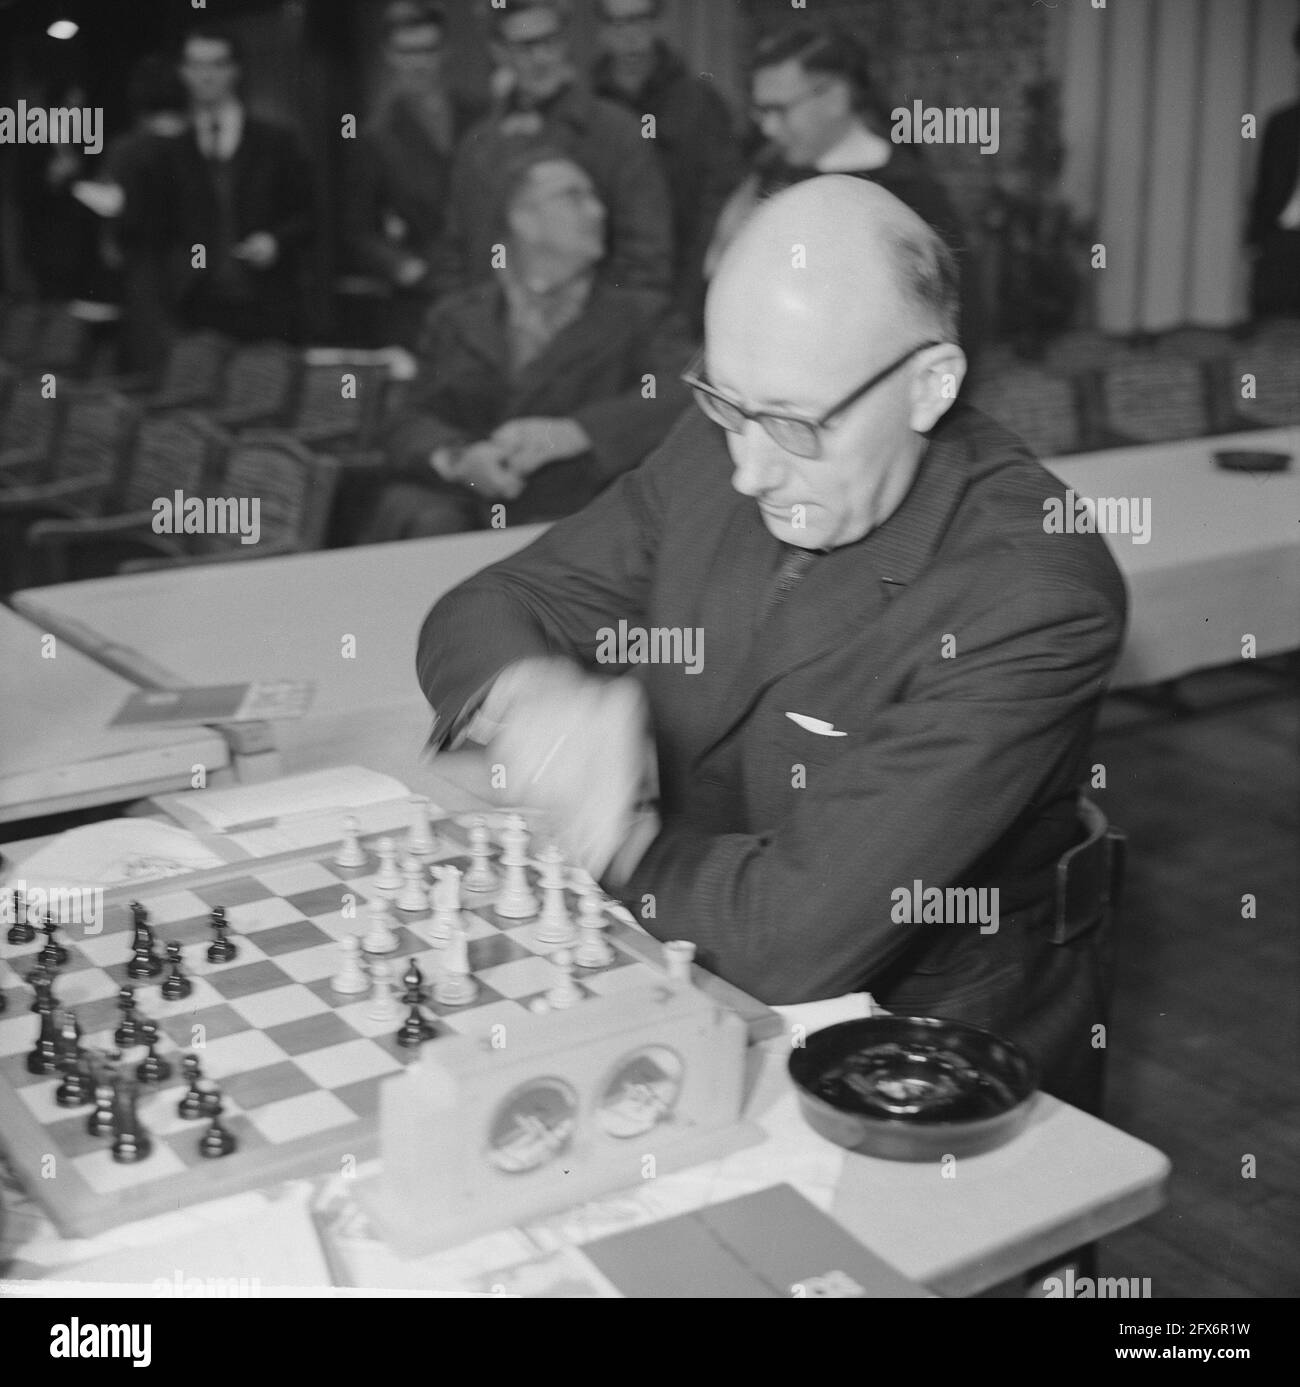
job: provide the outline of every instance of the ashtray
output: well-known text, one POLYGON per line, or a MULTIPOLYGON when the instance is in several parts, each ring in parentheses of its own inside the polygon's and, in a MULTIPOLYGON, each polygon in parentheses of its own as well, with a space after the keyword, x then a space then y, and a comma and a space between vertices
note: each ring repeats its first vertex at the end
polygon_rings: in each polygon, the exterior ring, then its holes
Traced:
POLYGON ((1261 450, 1222 450, 1213 452, 1213 457, 1217 466, 1226 470, 1246 472, 1278 472, 1286 470, 1290 465, 1292 459, 1290 454, 1281 452, 1261 450))
POLYGON ((927 1017, 879 1016, 834 1024, 808 1036, 805 1045, 792 1051, 787 1065, 806 1121, 823 1137, 852 1151, 893 1160, 923 1161, 985 1152, 1017 1136, 1027 1121, 1038 1086, 1037 1065, 1021 1048, 989 1031, 966 1023, 927 1017))

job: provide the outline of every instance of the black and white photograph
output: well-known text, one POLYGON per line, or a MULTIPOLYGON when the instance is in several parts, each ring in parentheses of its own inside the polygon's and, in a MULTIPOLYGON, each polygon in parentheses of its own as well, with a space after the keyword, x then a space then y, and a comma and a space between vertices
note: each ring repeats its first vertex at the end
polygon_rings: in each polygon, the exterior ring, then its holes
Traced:
MULTIPOLYGON (((82 1358, 184 1371, 209 1330, 274 1325, 331 1353, 328 1301, 607 1299, 1088 1300, 1062 1313, 1008 1312, 1030 1343, 1076 1340, 1080 1364, 1282 1358, 1281 1320, 1261 1304, 1300 1294, 1300 2, 1289 0, 0 0, 0 1301, 0 1367, 82 1358)), ((343 1348, 405 1372, 393 1319, 359 1320, 343 1348)), ((967 1312, 913 1306, 881 1338, 977 1327, 967 1312)))

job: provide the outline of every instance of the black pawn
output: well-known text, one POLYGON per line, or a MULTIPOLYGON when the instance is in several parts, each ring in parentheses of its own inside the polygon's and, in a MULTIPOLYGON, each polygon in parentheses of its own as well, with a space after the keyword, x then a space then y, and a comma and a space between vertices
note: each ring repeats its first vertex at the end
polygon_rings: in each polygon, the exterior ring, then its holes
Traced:
POLYGON ((66 1108, 82 1107, 93 1101, 93 1086, 82 1048, 82 1035, 80 1025, 74 1011, 69 1010, 63 1013, 59 1031, 59 1067, 64 1077, 55 1094, 56 1105, 66 1108))
POLYGON ((7 942, 14 945, 26 944, 34 941, 37 932, 27 916, 25 892, 15 889, 13 893, 13 921, 6 934, 7 942))
POLYGON ((230 1154, 235 1151, 237 1144, 235 1137, 219 1120, 223 1107, 219 1094, 214 1091, 211 1095, 205 1113, 209 1118, 209 1124, 199 1142, 198 1148, 200 1156, 209 1159, 217 1159, 230 1154))
POLYGON ((182 1057, 181 1064, 183 1074, 190 1086, 178 1104, 177 1112, 180 1118, 191 1121, 203 1116, 206 1095, 201 1085, 201 1067, 197 1056, 187 1053, 182 1057))
POLYGON ((214 941, 207 947, 206 956, 209 963, 223 963, 233 960, 237 954, 237 946, 225 936, 228 926, 225 907, 214 907, 210 915, 210 926, 215 936, 214 941))
POLYGON ((146 923, 140 923, 133 944, 133 955, 126 969, 128 977, 138 980, 154 977, 162 971, 163 963, 156 953, 155 940, 152 929, 146 923))
POLYGON ((51 972, 67 963, 69 957, 67 949, 57 942, 56 936, 58 925, 53 915, 47 913, 42 928, 47 940, 38 955, 38 961, 42 967, 51 972))
POLYGON ((152 1150, 152 1140, 140 1121, 137 1108, 137 1086, 129 1075, 117 1074, 113 1110, 114 1124, 114 1138, 111 1152, 113 1161, 124 1164, 133 1164, 147 1158, 152 1150))
POLYGON ((434 1035, 434 1029, 424 1017, 418 1003, 412 1003, 406 1018, 396 1035, 397 1043, 406 1048, 416 1048, 434 1035))
POLYGON ((125 985, 118 992, 118 1006, 123 1018, 114 1033, 114 1043, 121 1049, 128 1049, 138 1044, 139 1026, 134 1014, 136 1006, 135 991, 131 985, 125 985))
POLYGON ((40 1023, 36 1045, 26 1058, 26 1070, 32 1075, 47 1075, 58 1071, 60 1054, 58 1049, 59 1033, 53 1005, 43 1005, 40 1009, 40 1023))
POLYGON ((92 1136, 102 1138, 112 1136, 115 1129, 114 1106, 116 1093, 114 1080, 115 1070, 113 1062, 106 1058, 98 1067, 95 1077, 93 1097, 96 1109, 88 1117, 86 1125, 88 1133, 92 1136))
POLYGON ((174 940, 167 943, 166 950, 170 973, 161 986, 161 993, 164 999, 170 1001, 180 1000, 189 996, 193 991, 192 981, 182 973, 182 954, 180 942, 174 940))
POLYGON ((140 1041, 148 1047, 148 1055, 136 1067, 136 1075, 141 1083, 150 1085, 162 1083, 172 1074, 172 1066, 168 1061, 155 1052, 160 1040, 158 1025, 153 1020, 144 1020, 139 1027, 140 1041))

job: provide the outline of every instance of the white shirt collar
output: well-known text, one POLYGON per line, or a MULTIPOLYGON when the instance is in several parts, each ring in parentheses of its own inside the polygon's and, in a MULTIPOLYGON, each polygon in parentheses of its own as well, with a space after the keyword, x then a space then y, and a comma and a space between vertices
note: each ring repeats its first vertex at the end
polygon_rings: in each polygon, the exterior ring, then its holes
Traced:
POLYGON ((854 124, 843 138, 816 160, 815 166, 820 172, 827 173, 867 170, 882 167, 889 162, 892 149, 888 142, 859 124, 854 124))

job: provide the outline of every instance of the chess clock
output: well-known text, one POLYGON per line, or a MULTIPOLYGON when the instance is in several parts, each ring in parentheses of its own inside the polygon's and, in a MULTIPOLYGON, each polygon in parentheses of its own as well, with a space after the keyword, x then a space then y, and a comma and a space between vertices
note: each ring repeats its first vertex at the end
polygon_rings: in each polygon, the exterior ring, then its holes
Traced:
POLYGON ((689 984, 664 979, 543 1016, 523 1015, 492 1037, 449 1037, 425 1048, 418 1061, 387 1082, 380 1097, 381 1172, 360 1195, 393 1247, 409 1255, 452 1246, 491 1230, 521 1224, 605 1193, 723 1155, 762 1140, 762 1132, 741 1118, 748 1028, 741 1018, 689 984))

